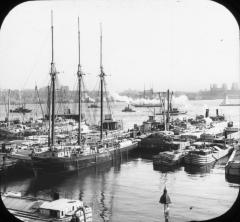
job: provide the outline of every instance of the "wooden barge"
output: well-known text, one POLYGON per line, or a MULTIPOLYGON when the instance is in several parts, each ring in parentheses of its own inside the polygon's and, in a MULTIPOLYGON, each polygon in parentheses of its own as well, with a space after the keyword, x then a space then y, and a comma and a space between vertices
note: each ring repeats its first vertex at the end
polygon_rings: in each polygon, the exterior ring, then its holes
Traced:
POLYGON ((237 148, 236 146, 230 157, 225 167, 225 175, 226 179, 230 182, 235 182, 240 183, 240 147, 238 146, 237 148))

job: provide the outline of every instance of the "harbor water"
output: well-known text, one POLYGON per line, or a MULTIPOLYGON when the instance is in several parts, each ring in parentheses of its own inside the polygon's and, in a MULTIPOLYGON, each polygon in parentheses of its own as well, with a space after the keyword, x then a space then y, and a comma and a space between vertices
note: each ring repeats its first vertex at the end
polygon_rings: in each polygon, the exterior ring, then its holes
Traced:
MULTIPOLYGON (((39 197, 49 197, 52 191, 58 191, 62 197, 75 198, 81 197, 84 202, 93 207, 93 222, 108 221, 118 222, 127 221, 131 222, 160 221, 164 221, 163 206, 158 202, 166 185, 172 203, 170 206, 170 217, 171 221, 205 220, 219 216, 226 212, 233 204, 237 197, 239 190, 239 184, 228 182, 225 178, 225 174, 224 167, 228 159, 227 157, 220 160, 213 165, 201 167, 188 167, 182 166, 172 169, 166 168, 154 169, 153 166, 151 156, 144 156, 136 153, 122 156, 119 160, 101 165, 88 168, 77 172, 55 175, 38 177, 28 176, 2 176, 1 181, 1 192, 14 191, 19 191, 23 193, 21 194, 39 197)), ((181 108, 188 111, 187 116, 193 117, 197 114, 204 114, 207 107, 210 111, 210 115, 214 115, 217 107, 220 114, 224 114, 227 120, 234 121, 234 125, 238 127, 239 119, 239 107, 219 107, 220 100, 208 101, 188 101, 186 98, 182 97, 175 103, 184 104, 181 108)), ((140 124, 149 117, 155 110, 146 108, 135 108, 137 112, 131 113, 125 113, 120 111, 126 106, 126 103, 115 103, 113 106, 113 113, 117 119, 122 119, 125 129, 133 127, 133 124, 140 124)), ((1 107, 1 119, 5 117, 4 106, 1 107)), ((35 105, 27 105, 28 109, 35 105)), ((24 118, 28 118, 26 114, 24 118)), ((158 112, 157 107, 155 112, 158 112)))

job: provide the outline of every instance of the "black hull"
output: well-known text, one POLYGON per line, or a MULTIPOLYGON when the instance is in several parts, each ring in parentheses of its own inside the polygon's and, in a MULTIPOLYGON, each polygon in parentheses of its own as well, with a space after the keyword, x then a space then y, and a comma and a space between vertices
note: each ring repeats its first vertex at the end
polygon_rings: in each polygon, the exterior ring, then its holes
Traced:
POLYGON ((178 148, 178 145, 170 142, 166 142, 162 140, 163 139, 156 137, 157 138, 150 137, 152 138, 146 138, 142 139, 140 143, 139 144, 139 152, 143 153, 147 153, 151 154, 156 155, 160 152, 175 150, 179 149, 178 148))
POLYGON ((35 175, 50 174, 62 173, 67 172, 74 171, 97 165, 108 162, 113 161, 118 158, 121 157, 122 154, 127 153, 127 154, 131 151, 132 151, 138 147, 138 143, 136 143, 129 146, 119 149, 112 150, 107 152, 95 154, 84 156, 73 158, 65 158, 47 159, 33 158, 33 171, 35 175))
POLYGON ((19 160, 13 159, 14 162, 10 165, 11 164, 4 166, 3 164, 0 169, 0 174, 3 175, 33 175, 32 164, 32 160, 19 160))
MULTIPOLYGON (((76 121, 79 121, 79 115, 77 114, 57 114, 54 116, 59 117, 66 119, 72 119, 76 121)), ((49 119, 49 115, 45 115, 45 117, 48 121, 49 119)))

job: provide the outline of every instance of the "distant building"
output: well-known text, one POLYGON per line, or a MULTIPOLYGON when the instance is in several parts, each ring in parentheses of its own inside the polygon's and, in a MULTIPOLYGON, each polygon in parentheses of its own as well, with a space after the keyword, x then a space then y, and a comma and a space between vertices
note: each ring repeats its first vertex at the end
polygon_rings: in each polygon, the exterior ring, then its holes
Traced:
POLYGON ((238 90, 239 90, 239 86, 237 82, 233 82, 232 85, 231 90, 235 90, 233 91, 238 90))
POLYGON ((223 83, 222 86, 222 90, 226 91, 227 90, 228 90, 227 84, 225 83, 223 83))

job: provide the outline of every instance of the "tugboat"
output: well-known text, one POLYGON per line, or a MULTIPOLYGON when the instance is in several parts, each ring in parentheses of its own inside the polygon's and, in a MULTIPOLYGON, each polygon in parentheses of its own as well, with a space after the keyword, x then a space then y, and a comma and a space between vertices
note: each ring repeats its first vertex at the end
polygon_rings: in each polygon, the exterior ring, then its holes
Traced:
POLYGON ((130 108, 128 103, 128 106, 123 109, 122 112, 136 112, 136 111, 130 108))

